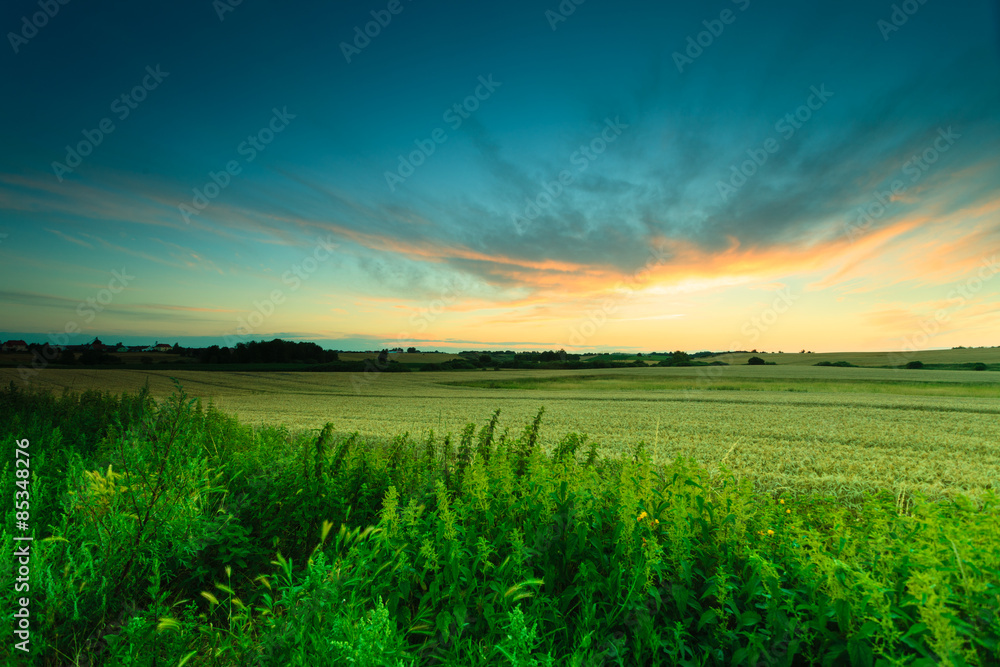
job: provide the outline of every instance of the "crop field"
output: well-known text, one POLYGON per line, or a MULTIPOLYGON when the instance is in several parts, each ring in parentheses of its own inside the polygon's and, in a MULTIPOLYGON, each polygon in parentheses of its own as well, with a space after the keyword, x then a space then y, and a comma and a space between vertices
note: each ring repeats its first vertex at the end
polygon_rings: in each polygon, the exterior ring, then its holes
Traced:
MULTIPOLYGON (((628 665, 992 665, 1000 649, 1000 524, 996 492, 1000 471, 1000 373, 775 365, 581 370, 339 373, 46 369, 24 381, 11 369, 0 369, 0 481, 24 499, 5 510, 0 540, 32 536, 28 569, 8 548, 0 552, 0 568, 30 582, 35 665, 239 666, 248 665, 491 665, 601 667, 628 665)), ((23 604, 9 581, 0 591, 5 609, 23 604)), ((26 625, 8 613, 1 624, 7 637, 26 625)))
MULTIPOLYGON (((174 391, 173 377, 190 393, 251 424, 282 424, 294 431, 317 430, 330 421, 337 432, 387 438, 406 431, 416 438, 430 432, 458 435, 468 422, 484 423, 497 408, 501 409, 500 428, 518 429, 545 408, 539 440, 543 449, 551 449, 566 432, 586 434, 602 454, 620 455, 632 452, 642 441, 657 463, 684 455, 714 468, 722 465, 752 480, 759 489, 827 493, 849 500, 876 488, 906 494, 918 491, 934 498, 963 494, 975 496, 1000 484, 1000 373, 746 365, 725 367, 621 369, 578 371, 490 371, 387 374, 84 370, 43 370, 30 384, 50 389, 135 391, 148 381, 153 395, 163 397, 174 391)), ((0 385, 17 380, 15 371, 0 370, 0 385)))

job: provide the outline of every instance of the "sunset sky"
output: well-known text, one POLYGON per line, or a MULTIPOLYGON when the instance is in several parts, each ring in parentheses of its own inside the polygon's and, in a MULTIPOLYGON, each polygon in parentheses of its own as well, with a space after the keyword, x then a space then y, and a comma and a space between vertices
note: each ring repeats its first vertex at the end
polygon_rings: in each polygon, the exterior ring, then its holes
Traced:
POLYGON ((277 338, 316 341, 329 348, 652 350, 893 350, 1000 345, 1000 20, 995 1, 799 3, 752 0, 676 3, 630 0, 506 2, 204 0, 163 3, 50 2, 10 0, 0 10, 3 99, 0 109, 0 340, 216 343, 277 338))

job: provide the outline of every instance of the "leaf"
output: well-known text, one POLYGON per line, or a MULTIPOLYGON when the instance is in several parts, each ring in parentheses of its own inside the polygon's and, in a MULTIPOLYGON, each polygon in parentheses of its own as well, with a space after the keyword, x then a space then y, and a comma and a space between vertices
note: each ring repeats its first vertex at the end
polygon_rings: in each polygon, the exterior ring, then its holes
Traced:
POLYGON ((870 667, 873 665, 874 657, 871 648, 867 642, 852 640, 848 644, 848 653, 850 660, 851 666, 870 667))
POLYGON ((438 631, 444 635, 446 642, 450 635, 449 627, 452 622, 452 615, 447 611, 442 611, 437 616, 435 625, 438 631))

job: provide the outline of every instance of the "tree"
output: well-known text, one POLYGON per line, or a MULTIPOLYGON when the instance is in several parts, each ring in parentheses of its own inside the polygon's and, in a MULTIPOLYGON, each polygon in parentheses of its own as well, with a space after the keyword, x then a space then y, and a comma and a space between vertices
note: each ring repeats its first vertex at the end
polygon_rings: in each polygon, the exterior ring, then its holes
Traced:
POLYGON ((388 361, 388 356, 389 352, 387 349, 383 349, 378 355, 377 360, 380 365, 385 365, 388 361))
POLYGON ((483 354, 479 356, 479 361, 484 364, 490 364, 492 361, 492 357, 488 354, 483 354))
POLYGON ((906 369, 923 369, 924 365, 922 361, 915 360, 910 362, 906 364, 906 369))
POLYGON ((756 356, 748 358, 747 364, 752 365, 765 365, 765 361, 761 358, 756 356))
POLYGON ((406 350, 407 353, 411 353, 411 354, 415 353, 419 353, 418 352, 417 348, 413 347, 408 347, 406 350))

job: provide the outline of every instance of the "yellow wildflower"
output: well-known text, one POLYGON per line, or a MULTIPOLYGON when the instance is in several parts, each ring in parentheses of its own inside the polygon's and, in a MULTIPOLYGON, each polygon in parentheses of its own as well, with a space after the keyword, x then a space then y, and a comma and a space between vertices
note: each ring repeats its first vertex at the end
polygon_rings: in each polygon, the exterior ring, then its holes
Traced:
POLYGON ((637 516, 637 521, 640 521, 647 517, 648 515, 646 511, 642 511, 638 517, 637 516))
POLYGON ((773 536, 775 534, 773 530, 769 529, 767 532, 767 533, 769 536, 773 536))

